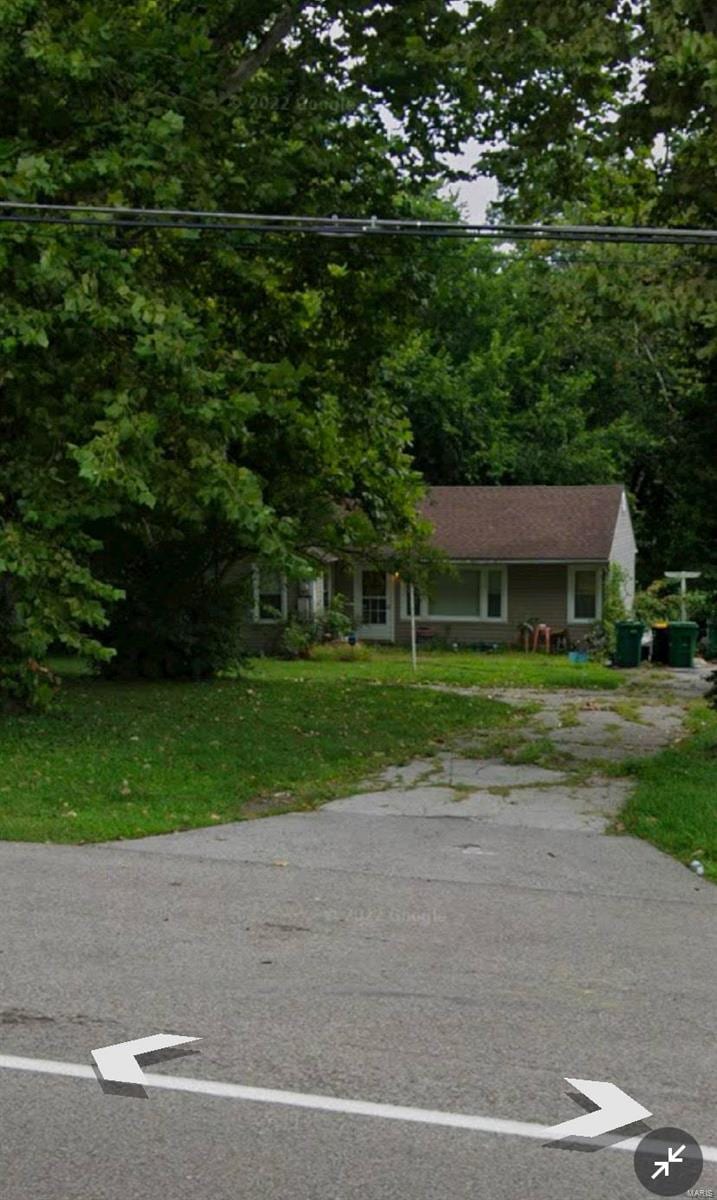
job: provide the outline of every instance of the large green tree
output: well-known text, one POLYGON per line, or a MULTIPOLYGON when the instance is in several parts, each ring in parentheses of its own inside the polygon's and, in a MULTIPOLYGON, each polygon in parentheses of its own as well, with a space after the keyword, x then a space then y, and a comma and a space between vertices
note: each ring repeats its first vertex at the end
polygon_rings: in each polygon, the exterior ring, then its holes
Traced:
POLYGON ((698 523, 682 510, 690 466, 682 461, 683 448, 693 440, 693 412, 704 402, 705 388, 700 365, 695 362, 689 320, 676 321, 672 305, 654 306, 655 289, 663 273, 673 271, 680 252, 668 247, 605 247, 588 251, 541 244, 507 253, 480 242, 472 246, 451 246, 438 266, 431 304, 422 324, 382 365, 386 393, 402 401, 411 419, 416 463, 430 482, 453 484, 490 483, 576 484, 624 481, 632 493, 638 519, 641 569, 649 579, 669 565, 670 554, 694 554, 698 564, 709 566, 711 550, 698 523), (662 494, 670 497, 670 504, 655 503, 662 494))
MULTIPOLYGON (((7 224, 0 229, 0 576, 3 590, 0 655, 8 681, 12 663, 41 657, 53 641, 99 656, 107 608, 128 576, 122 556, 161 556, 166 545, 210 546, 214 568, 253 555, 300 570, 316 550, 382 543, 410 534, 419 482, 408 455, 409 427, 401 409, 377 384, 379 363, 416 322, 435 250, 430 246, 223 234, 7 224)), ((0 197, 11 200, 250 211, 401 215, 409 211, 435 174, 437 153, 456 148, 468 116, 460 40, 461 16, 430 0, 385 5, 219 0, 200 5, 149 0, 15 0, 0 7, 0 197), (406 121, 407 136, 388 136, 381 113, 383 103, 406 121)))
MULTIPOLYGON (((572 0, 557 5, 548 0, 477 0, 468 6, 466 42, 471 74, 476 83, 477 135, 489 144, 481 165, 500 180, 499 208, 506 217, 538 221, 562 219, 593 223, 716 227, 717 193, 713 182, 717 152, 717 15, 709 0, 572 0)), ((694 248, 667 257, 656 248, 633 273, 630 304, 643 331, 654 328, 644 344, 646 378, 654 380, 654 430, 663 429, 651 471, 638 471, 643 505, 654 513, 652 563, 717 568, 717 343, 717 272, 714 249, 694 248), (675 388, 669 371, 661 376, 651 370, 673 328, 680 331, 689 379, 675 388)), ((628 343, 635 325, 632 318, 625 328, 628 343)), ((613 284, 608 277, 601 285, 609 293, 613 284)), ((625 340, 615 333, 622 355, 625 340)))

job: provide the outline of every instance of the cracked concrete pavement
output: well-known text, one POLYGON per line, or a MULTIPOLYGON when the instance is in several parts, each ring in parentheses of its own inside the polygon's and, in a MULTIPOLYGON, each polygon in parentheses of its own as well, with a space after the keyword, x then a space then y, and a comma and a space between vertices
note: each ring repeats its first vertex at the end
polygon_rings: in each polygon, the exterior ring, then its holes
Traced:
MULTIPOLYGON (((526 712, 519 732, 477 734, 457 739, 453 750, 388 768, 367 781, 357 793, 327 805, 328 811, 378 816, 429 817, 463 817, 493 825, 603 833, 622 806, 632 784, 605 771, 605 762, 616 766, 623 760, 654 754, 679 736, 683 724, 685 703, 706 691, 706 671, 664 671, 643 681, 639 674, 630 673, 618 694, 565 690, 493 689, 490 694, 526 712)), ((471 689, 449 689, 470 695, 471 689)))

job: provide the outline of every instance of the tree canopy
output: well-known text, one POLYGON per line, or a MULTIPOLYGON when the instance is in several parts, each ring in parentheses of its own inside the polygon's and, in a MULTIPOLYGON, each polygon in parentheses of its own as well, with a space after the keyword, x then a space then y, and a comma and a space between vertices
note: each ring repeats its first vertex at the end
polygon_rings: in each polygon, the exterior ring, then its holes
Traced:
MULTIPOLYGON (((502 215, 523 220, 572 220, 588 223, 715 227, 717 219, 714 167, 717 160, 717 14, 708 0, 571 0, 557 7, 548 0, 498 0, 493 4, 474 2, 466 10, 466 40, 478 89, 476 135, 490 144, 481 158, 483 169, 494 173, 500 184, 499 204, 502 215)), ((669 560, 714 570, 717 565, 717 265, 714 248, 694 248, 672 256, 655 248, 631 271, 626 268, 616 278, 607 264, 593 286, 617 302, 616 312, 628 313, 623 335, 601 304, 589 314, 593 333, 599 323, 614 340, 623 362, 637 323, 641 330, 644 375, 652 448, 644 462, 645 433, 627 471, 645 512, 651 514, 647 561, 660 569, 669 560)), ((620 404, 620 392, 605 398, 608 415, 620 404)), ((628 391, 624 407, 626 421, 636 418, 628 391)), ((601 431, 601 413, 595 413, 594 428, 601 431)))
MULTIPOLYGON (((18 662, 41 658, 53 642, 101 657, 110 653, 106 616, 142 563, 184 547, 199 570, 257 556, 300 573, 316 552, 411 542, 422 471, 428 482, 560 482, 624 477, 638 500, 650 565, 679 552, 688 565, 713 562, 717 528, 714 380, 717 310, 713 252, 702 250, 574 253, 539 244, 507 257, 482 245, 273 236, 2 223, 0 227, 0 659, 7 681, 18 662)), ((446 3, 437 0, 207 1, 13 0, 0 10, 0 199, 284 213, 400 216, 447 214, 435 191, 451 176, 444 159, 472 134, 492 143, 481 164, 501 181, 500 210, 509 217, 687 225, 713 223, 715 28, 712 10, 696 0, 647 0, 555 5, 546 0, 446 3)))
MULTIPOLYGON (((89 631, 102 628, 123 571, 96 572, 97 553, 109 538, 120 558, 140 541, 157 556, 169 540, 206 537, 222 561, 256 555, 300 570, 312 549, 391 541, 413 529, 419 482, 408 453, 409 427, 402 409, 376 384, 380 359, 418 320, 432 248, 353 245, 327 238, 311 240, 58 226, 5 225, 0 229, 2 400, 0 415, 1 570, 6 594, 0 659, 43 655, 53 641, 100 657, 108 652, 89 631)), ((371 18, 368 4, 182 3, 18 0, 0 13, 0 195, 15 200, 240 210, 403 214, 421 196, 438 148, 455 144, 463 96, 455 60, 458 17, 434 3, 392 4, 371 18), (378 108, 383 101, 406 116, 413 142, 387 134, 378 108)))
POLYGON ((449 248, 438 267, 432 301, 422 326, 395 350, 382 367, 386 392, 403 403, 411 421, 416 464, 430 482, 448 484, 566 484, 624 482, 633 497, 640 550, 640 570, 646 582, 678 560, 704 569, 715 566, 715 548, 709 537, 715 481, 713 448, 702 441, 709 424, 709 394, 702 362, 695 353, 694 328, 688 314, 669 303, 656 303, 664 276, 678 271, 685 252, 668 247, 610 246, 587 251, 539 244, 507 254, 482 243, 449 248))

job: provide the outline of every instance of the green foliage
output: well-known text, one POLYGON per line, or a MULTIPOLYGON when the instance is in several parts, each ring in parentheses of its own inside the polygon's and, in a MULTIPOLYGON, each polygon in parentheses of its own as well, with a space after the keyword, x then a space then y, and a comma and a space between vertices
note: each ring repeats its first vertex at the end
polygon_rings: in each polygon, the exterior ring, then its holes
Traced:
POLYGON ((12 714, 0 722, 0 759, 3 765, 0 839, 28 841, 81 842, 150 835, 284 811, 311 809, 335 796, 349 794, 368 771, 436 749, 454 734, 494 727, 510 719, 510 707, 487 698, 390 685, 382 686, 337 677, 334 681, 303 678, 313 664, 274 661, 289 672, 292 683, 264 678, 261 663, 248 679, 200 683, 112 683, 99 679, 68 679, 52 714, 12 714))
MULTIPOLYGON (((500 184, 498 211, 505 220, 715 228, 717 219, 714 165, 717 160, 717 27, 713 6, 693 0, 651 0, 619 4, 573 0, 498 0, 491 4, 477 1, 470 5, 464 50, 482 92, 473 136, 490 147, 481 155, 481 170, 496 176, 500 184)), ((594 453, 602 443, 607 478, 623 477, 638 504, 641 566, 648 580, 678 561, 695 570, 717 566, 717 402, 717 273, 713 251, 707 248, 589 247, 578 254, 546 243, 531 248, 561 268, 547 279, 546 310, 551 309, 556 286, 577 300, 573 313, 566 302, 554 313, 565 325, 566 370, 593 373, 593 383, 577 383, 582 399, 565 410, 570 442, 589 451, 587 481, 594 478, 594 453)), ((561 470, 566 427, 553 405, 545 411, 558 434, 557 470, 561 470)), ((535 459, 527 445, 526 466, 535 459)), ((540 445, 539 421, 532 427, 540 445)))
POLYGON ((625 592, 629 577, 627 570, 619 563, 612 562, 605 573, 603 584, 603 592, 602 611, 604 620, 613 624, 617 621, 627 619, 628 613, 625 598, 625 592))
POLYGON ((625 619, 628 615, 624 597, 626 584, 628 576, 624 568, 619 563, 611 563, 605 573, 603 584, 602 617, 597 627, 601 633, 605 651, 611 655, 615 654, 616 646, 616 622, 625 619))
MULTIPOLYGON (((92 634, 106 627, 108 607, 122 598, 111 583, 121 572, 102 547, 117 530, 157 547, 222 526, 222 568, 251 556, 300 573, 307 564, 305 548, 373 547, 411 536, 420 484, 409 457, 410 426, 395 399, 378 386, 381 360, 416 326, 437 252, 433 245, 361 243, 172 231, 3 224, 0 230, 0 575, 11 594, 12 620, 0 656, 19 663, 58 642, 90 657, 108 659, 113 639, 92 634)), ((239 6, 218 0, 197 7, 102 0, 24 0, 0 14, 0 196, 17 200, 210 209, 403 214, 436 209, 422 196, 442 151, 455 149, 471 121, 460 60, 464 16, 431 3, 296 5, 295 19, 262 51, 264 34, 287 19, 281 0, 239 6), (381 102, 406 119, 407 134, 387 135, 380 116, 381 102)), ((175 633, 191 663, 198 623, 175 633)), ((112 628, 135 625, 135 617, 116 617, 112 628)))
POLYGON ((82 552, 95 543, 72 532, 65 547, 56 545, 19 521, 0 522, 0 708, 24 706, 43 710, 49 706, 58 689, 59 679, 40 662, 54 644, 93 659, 107 661, 113 652, 87 633, 89 628, 103 628, 107 622, 104 604, 121 596, 121 592, 94 578, 81 561, 82 552))
POLYGON ((647 839, 659 848, 686 863, 696 858, 704 864, 706 876, 717 882, 717 807, 715 803, 714 775, 717 752, 717 712, 702 703, 690 711, 688 736, 658 755, 639 760, 632 765, 637 785, 620 817, 629 833, 647 839))
POLYGON ((695 589, 687 593, 686 612, 689 619, 704 625, 707 620, 714 619, 717 613, 717 606, 714 593, 703 589, 695 589))
MULTIPOLYGON (((0 230, 0 571, 6 618, 0 618, 0 660, 19 670, 57 644, 99 661, 111 658, 122 599, 122 564, 110 556, 126 536, 151 548, 218 538, 213 567, 222 576, 234 563, 259 558, 297 576, 309 566, 307 546, 337 553, 391 547, 415 574, 422 557, 415 507, 421 486, 415 466, 433 483, 568 483, 624 480, 635 500, 642 567, 649 579, 678 560, 703 571, 717 566, 716 273, 708 249, 607 246, 582 252, 540 241, 506 257, 482 244, 212 234, 3 224, 0 230)), ((503 215, 616 223, 715 225, 715 27, 706 7, 667 0, 621 6, 535 0, 447 5, 428 0, 283 5, 283 0, 156 7, 141 0, 18 0, 0 12, 0 196, 18 200, 248 211, 443 216, 452 211, 434 195, 449 173, 439 162, 470 135, 496 144, 480 165, 500 178, 503 215), (398 131, 385 131, 385 108, 398 131)), ((183 661, 217 661, 216 647, 199 654, 200 621, 178 631, 183 661)))
POLYGON ((228 580, 216 567, 216 557, 210 542, 185 537, 147 542, 137 537, 107 534, 104 555, 106 572, 117 572, 127 600, 113 609, 107 635, 116 653, 103 667, 106 677, 128 679, 203 679, 215 673, 235 670, 245 656, 240 638, 240 625, 247 601, 247 580, 228 580))
MULTIPOLYGON (((649 584, 646 588, 637 592, 634 601, 634 614, 648 626, 656 623, 681 619, 681 596, 674 583, 665 579, 658 579, 649 584)), ((712 614, 713 608, 713 601, 710 593, 694 589, 688 591, 685 597, 685 615, 688 620, 702 621, 712 614)))
POLYGON ((303 618, 297 615, 291 617, 283 630, 281 645, 283 650, 289 658, 308 658, 312 656, 313 648, 328 641, 334 641, 345 637, 351 629, 351 622, 346 613, 345 600, 340 593, 333 597, 330 605, 323 611, 310 618, 303 618))
MULTIPOLYGON (((309 660, 301 663, 300 674, 302 679, 330 682, 340 678, 378 683, 431 683, 476 687, 579 688, 614 690, 621 681, 617 672, 598 662, 570 663, 566 655, 526 654, 519 652, 481 653, 461 647, 456 650, 449 649, 418 648, 418 674, 414 674, 410 651, 402 647, 371 645, 366 656, 337 654, 330 648, 316 647, 309 660)), ((259 660, 252 660, 257 676, 285 683, 296 677, 296 664, 278 658, 266 657, 259 660)))
POLYGON ((60 685, 60 679, 51 669, 30 658, 24 661, 0 662, 0 713, 4 710, 20 708, 31 708, 42 712, 49 707, 57 692, 60 685))
POLYGON ((663 579, 652 581, 646 588, 636 592, 634 603, 634 609, 636 617, 648 625, 679 618, 679 597, 668 588, 667 581, 663 579))
POLYGON ((624 482, 632 497, 641 566, 648 578, 680 560, 705 569, 716 554, 709 497, 717 490, 717 477, 700 431, 709 426, 706 369, 695 353, 693 312, 658 303, 663 278, 671 278, 684 266, 672 247, 605 246, 595 250, 536 243, 506 255, 481 242, 473 246, 448 244, 436 273, 422 326, 383 362, 383 384, 388 394, 401 400, 411 418, 416 462, 431 484, 567 484, 624 482))
POLYGON ((364 643, 358 642, 352 645, 347 642, 336 641, 323 644, 318 644, 312 647, 309 657, 313 660, 321 662, 341 662, 345 663, 369 661, 373 655, 372 649, 364 643))
POLYGON ((281 647, 288 658, 309 658, 310 650, 317 639, 318 631, 315 623, 301 620, 297 617, 293 617, 287 623, 282 634, 281 647))

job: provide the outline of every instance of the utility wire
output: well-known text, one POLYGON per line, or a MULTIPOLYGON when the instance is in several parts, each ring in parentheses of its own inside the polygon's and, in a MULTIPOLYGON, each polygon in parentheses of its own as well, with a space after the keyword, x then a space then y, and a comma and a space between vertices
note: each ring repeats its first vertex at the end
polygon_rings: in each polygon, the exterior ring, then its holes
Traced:
POLYGON ((684 245, 717 245, 717 229, 589 225, 522 225, 502 223, 490 224, 369 217, 365 218, 322 217, 197 210, 142 208, 73 204, 47 204, 0 200, 0 223, 62 225, 102 228, 107 227, 158 228, 266 234, 296 234, 354 238, 378 236, 477 240, 483 238, 507 242, 538 240, 613 243, 642 243, 684 245))

